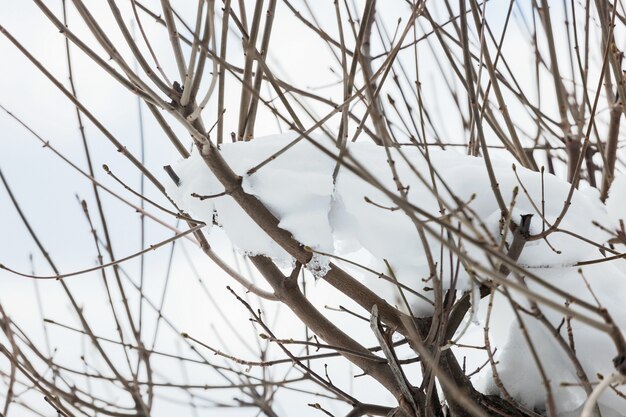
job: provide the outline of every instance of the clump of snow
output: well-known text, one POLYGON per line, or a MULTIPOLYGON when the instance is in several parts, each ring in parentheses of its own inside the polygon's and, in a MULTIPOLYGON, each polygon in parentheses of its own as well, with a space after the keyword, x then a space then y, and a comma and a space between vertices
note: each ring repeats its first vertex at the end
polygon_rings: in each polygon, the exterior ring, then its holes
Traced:
MULTIPOLYGON (((386 260, 397 274, 400 281, 415 286, 423 279, 426 260, 422 242, 411 219, 382 192, 345 168, 341 169, 335 183, 332 177, 335 161, 304 138, 281 156, 250 176, 245 173, 297 137, 295 132, 283 135, 259 138, 252 141, 221 145, 220 151, 235 173, 242 176, 244 190, 260 199, 280 219, 280 227, 290 232, 301 243, 318 251, 342 255, 361 248, 368 250, 376 261, 386 260)), ((228 195, 204 200, 194 198, 190 194, 215 195, 225 190, 208 169, 200 156, 195 151, 190 158, 176 164, 174 168, 181 180, 180 188, 170 183, 167 190, 170 196, 194 216, 209 223, 214 219, 223 227, 237 248, 245 253, 266 255, 283 263, 290 263, 290 256, 248 218, 228 195)), ((443 183, 470 209, 477 219, 487 219, 487 228, 498 238, 500 212, 490 187, 483 159, 471 157, 454 152, 432 149, 429 160, 441 176, 436 182, 440 198, 454 210, 459 208, 443 183)), ((518 167, 516 175, 510 164, 494 161, 500 189, 506 203, 510 205, 515 187, 519 189, 511 220, 518 222, 521 214, 534 214, 530 229, 536 233, 542 229, 541 216, 551 223, 560 215, 570 185, 551 175, 543 175, 518 167), (543 182, 545 201, 541 201, 543 182)), ((408 189, 408 201, 433 216, 441 216, 439 200, 433 193, 430 172, 424 156, 414 147, 390 150, 400 179, 408 189), (413 169, 427 182, 419 180, 413 169)), ((590 245, 570 235, 556 232, 550 236, 549 243, 560 253, 556 253, 542 240, 530 243, 519 259, 522 264, 532 267, 570 265, 589 256, 590 245)), ((592 225, 592 220, 601 220, 606 216, 602 205, 592 190, 575 191, 568 213, 560 225, 561 229, 573 231, 594 241, 603 241, 606 237, 602 231, 592 225)), ((350 155, 373 174, 382 185, 391 190, 396 188, 384 149, 370 143, 354 143, 349 146, 350 155)), ((323 137, 313 136, 314 140, 336 154, 334 143, 323 137)), ((466 277, 460 277, 456 284, 459 289, 465 290, 472 287, 466 277)), ((440 246, 431 236, 429 242, 437 254, 440 246)))
MULTIPOLYGON (((423 242, 418 235, 415 222, 384 193, 343 166, 333 182, 334 158, 322 152, 307 139, 301 140, 282 155, 250 176, 247 171, 297 138, 296 132, 221 145, 220 152, 236 174, 242 176, 244 190, 259 199, 280 221, 279 226, 288 231, 301 243, 316 251, 349 258, 369 252, 371 268, 394 277, 423 297, 408 294, 413 314, 428 315, 433 309, 427 299, 432 299, 432 281, 423 242)), ((399 179, 406 189, 409 202, 431 216, 439 217, 462 209, 471 214, 473 230, 465 225, 463 230, 476 238, 485 238, 485 230, 491 233, 494 243, 500 243, 500 211, 489 182, 484 160, 447 150, 430 149, 428 160, 417 147, 408 146, 389 150, 399 179), (431 176, 430 165, 440 177, 431 176)), ((622 218, 626 204, 626 178, 617 177, 608 204, 609 216, 596 190, 586 186, 574 191, 570 206, 557 231, 549 236, 548 241, 536 240, 526 245, 518 262, 539 276, 578 297, 595 302, 575 264, 580 261, 598 258, 601 254, 597 247, 565 232, 569 231, 602 245, 609 236, 592 223, 609 224, 609 218, 622 218)), ((214 222, 223 228, 236 248, 245 254, 263 254, 283 265, 292 265, 293 259, 247 216, 228 194, 201 200, 190 195, 217 195, 225 190, 195 151, 191 157, 172 166, 181 180, 180 186, 168 183, 167 192, 186 212, 210 225, 214 222)), ((554 176, 535 172, 495 159, 493 165, 503 199, 509 205, 518 189, 511 220, 517 223, 522 215, 532 214, 531 233, 540 233, 561 215, 571 185, 554 176)), ((490 332, 492 347, 497 347, 498 369, 503 382, 511 394, 529 406, 541 408, 545 401, 545 391, 507 299, 497 294, 490 332)), ((525 324, 544 360, 561 413, 578 409, 587 397, 580 387, 560 386, 561 382, 577 382, 577 376, 563 349, 541 323, 526 315, 525 324)), ((626 330, 626 308, 612 294, 626 294, 626 275, 610 262, 583 267, 583 273, 602 302, 613 314, 620 327, 626 330)), ((614 350, 606 335, 574 320, 573 330, 577 353, 590 379, 595 382, 597 372, 608 374, 614 350)), ((471 278, 437 237, 429 234, 426 241, 434 256, 444 289, 476 290, 471 278)), ((348 145, 348 154, 388 190, 397 190, 384 148, 367 142, 348 145)), ((397 287, 364 271, 362 279, 391 303, 399 304, 397 287)), ((474 321, 464 339, 477 338, 476 344, 481 345, 486 306, 475 305, 468 319, 474 321)), ((316 254, 306 268, 321 277, 328 269, 329 257, 316 254)), ((600 401, 605 406, 626 413, 626 403, 608 392, 600 401)), ((477 377, 484 391, 494 390, 490 368, 486 366, 477 377)), ((337 156, 338 150, 330 139, 312 134, 311 139, 337 156)), ((481 247, 467 244, 461 248, 476 260, 486 261, 481 247)), ((556 327, 563 320, 562 314, 545 308, 546 317, 556 327)), ((553 298, 545 289, 529 281, 530 288, 553 298)), ((445 240, 448 235, 429 221, 429 226, 445 240)), ((522 305, 527 304, 522 296, 516 295, 515 300, 522 305)), ((484 364, 484 358, 471 354, 477 363, 484 364)), ((561 326, 561 333, 567 338, 565 326, 561 326)), ((425 220, 424 215, 416 214, 416 219, 425 220)))
MULTIPOLYGON (((500 293, 496 293, 489 328, 489 335, 493 348, 497 347, 495 358, 499 375, 505 388, 511 396, 521 401, 529 408, 545 409, 546 393, 544 384, 508 299, 500 293)), ((608 262, 585 266, 581 268, 569 267, 541 269, 539 275, 552 284, 592 304, 596 302, 583 277, 587 280, 599 302, 611 312, 620 329, 626 329, 626 312, 621 295, 626 293, 626 275, 613 263, 608 262)), ((587 398, 585 391, 580 387, 576 369, 549 329, 533 317, 522 314, 523 323, 540 357, 543 368, 548 376, 558 412, 563 413, 578 409, 587 398)), ((571 320, 571 329, 577 357, 591 382, 598 382, 597 373, 608 377, 613 369, 612 358, 617 354, 609 335, 576 320, 571 320)), ((486 314, 488 300, 481 300, 479 325, 471 327, 462 340, 466 344, 483 345, 486 314)), ((484 392, 500 394, 493 380, 491 370, 489 365, 473 378, 477 388, 484 392)), ((544 307, 542 311, 548 320, 560 333, 566 343, 570 343, 564 315, 544 307)), ((626 412, 626 401, 609 390, 601 397, 600 404, 608 409, 618 410, 621 416, 626 412)), ((486 353, 464 351, 468 356, 467 369, 474 369, 487 361, 486 353)), ((527 280, 529 287, 537 293, 549 297, 564 306, 567 300, 552 295, 545 289, 527 280)), ((514 300, 527 308, 528 304, 522 295, 514 295, 514 300)))

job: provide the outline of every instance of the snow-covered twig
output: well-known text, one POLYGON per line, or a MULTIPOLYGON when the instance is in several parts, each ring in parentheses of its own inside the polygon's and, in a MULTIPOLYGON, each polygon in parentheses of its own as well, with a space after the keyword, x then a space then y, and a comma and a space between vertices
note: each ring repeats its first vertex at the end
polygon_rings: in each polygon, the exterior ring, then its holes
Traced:
POLYGON ((622 384, 626 383, 626 375, 622 374, 617 371, 613 371, 611 375, 603 379, 594 389, 591 394, 588 398, 581 413, 581 417, 594 417, 594 410, 599 398, 606 389, 610 387, 613 383, 617 383, 622 384))

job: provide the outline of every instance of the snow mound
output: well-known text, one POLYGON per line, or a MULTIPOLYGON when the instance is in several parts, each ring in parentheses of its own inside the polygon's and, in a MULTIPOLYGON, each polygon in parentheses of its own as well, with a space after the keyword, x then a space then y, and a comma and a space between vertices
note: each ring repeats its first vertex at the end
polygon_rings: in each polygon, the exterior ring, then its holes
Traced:
MULTIPOLYGON (((383 192, 344 166, 333 181, 338 149, 330 139, 314 135, 291 146, 286 152, 251 175, 246 174, 250 169, 286 146, 297 137, 296 132, 221 145, 220 152, 236 174, 242 176, 244 191, 258 198, 280 221, 279 226, 288 231, 301 243, 318 252, 349 258, 353 255, 362 260, 363 251, 369 253, 371 269, 389 274, 389 267, 399 281, 421 295, 409 297, 414 315, 430 314, 432 294, 427 258, 414 221, 383 192)), ((500 211, 489 181, 484 159, 432 148, 426 156, 415 146, 389 149, 389 155, 378 145, 356 142, 348 146, 348 154, 387 190, 398 190, 388 158, 393 160, 397 178, 406 190, 409 202, 420 210, 414 216, 423 221, 426 215, 439 217, 462 210, 471 214, 473 228, 463 226, 468 235, 483 239, 490 233, 496 245, 500 240, 500 211)), ((602 257, 597 247, 577 237, 581 236, 602 246, 609 236, 592 223, 613 224, 626 206, 626 179, 619 177, 615 182, 607 210, 600 200, 597 190, 583 186, 574 192, 571 204, 557 231, 544 240, 528 242, 518 262, 541 277, 579 297, 594 301, 576 266, 576 262, 602 257)), ((218 195, 225 190, 195 151, 191 157, 172 166, 180 179, 179 187, 168 181, 167 192, 182 208, 196 218, 222 227, 236 248, 244 254, 264 254, 285 267, 293 263, 292 257, 259 228, 228 195, 218 195), (192 195, 216 196, 202 200, 192 195)), ((537 233, 554 222, 562 212, 571 185, 554 176, 531 171, 496 159, 493 166, 503 200, 509 205, 518 190, 511 220, 519 222, 521 215, 532 214, 531 233, 537 233)), ((540 408, 545 402, 545 391, 507 299, 497 296, 490 331, 492 348, 496 347, 501 379, 512 395, 529 406, 540 408)), ((562 382, 577 382, 577 375, 564 351, 541 323, 531 317, 524 317, 529 333, 534 336, 549 372, 560 413, 571 412, 579 408, 587 397, 580 387, 560 386, 562 382)), ((613 294, 626 294, 626 275, 610 262, 584 267, 584 273, 595 293, 613 314, 621 328, 626 329, 626 309, 613 294)), ((572 330, 581 364, 593 382, 598 372, 608 374, 614 352, 609 339, 605 335, 575 321, 572 330)), ((444 289, 453 287, 464 292, 473 288, 470 278, 436 235, 428 234, 426 241, 435 257, 444 289)), ((361 278, 391 303, 398 303, 398 288, 364 271, 361 278)), ((485 306, 474 309, 465 339, 477 338, 476 344, 482 345, 485 306)), ((318 253, 307 267, 319 277, 327 271, 329 258, 318 253)), ((600 402, 605 406, 626 414, 626 402, 608 392, 600 402)), ((488 365, 475 377, 486 393, 495 389, 488 365)), ((462 248, 478 260, 485 259, 480 248, 467 244, 462 248)), ((545 308, 547 319, 557 327, 564 317, 545 308)), ((484 363, 484 357, 468 351, 468 362, 484 363)), ((446 240, 446 234, 431 220, 428 224, 446 240)), ((521 305, 527 304, 523 298, 516 299, 521 305)), ((565 326, 560 330, 567 339, 565 326)), ((545 289, 532 287, 540 293, 545 289)))
MULTIPOLYGON (((304 138, 272 162, 251 175, 245 174, 253 167, 287 145, 298 136, 294 133, 258 138, 252 141, 223 144, 219 150, 235 172, 242 176, 244 190, 260 199, 280 221, 280 227, 290 232, 300 243, 321 252, 345 255, 356 249, 364 248, 372 254, 373 259, 388 261, 401 280, 414 280, 427 265, 422 244, 411 219, 382 192, 347 169, 341 168, 334 184, 332 174, 336 164, 334 158, 322 152, 308 140, 304 138)), ((180 187, 168 182, 168 194, 193 216, 210 224, 214 221, 224 229, 236 247, 244 253, 266 255, 287 265, 292 261, 286 252, 276 244, 226 195, 202 200, 191 194, 214 195, 225 191, 198 154, 194 152, 191 157, 174 165, 174 170, 181 179, 180 187)), ((487 219, 486 228, 498 239, 500 212, 489 183, 483 159, 471 157, 454 152, 431 149, 429 159, 441 177, 435 180, 438 194, 451 210, 459 209, 451 193, 472 211, 476 219, 487 219)), ((570 186, 553 175, 543 175, 517 166, 516 173, 510 164, 495 160, 494 166, 503 198, 508 206, 511 202, 514 188, 520 188, 513 212, 513 221, 519 221, 520 214, 533 214, 532 231, 541 231, 541 211, 550 224, 560 214, 570 186), (545 199, 542 205, 542 181, 545 199)), ((390 150, 400 180, 407 189, 409 202, 433 216, 441 216, 439 202, 433 192, 431 175, 424 155, 414 147, 390 150)), ((570 265, 589 256, 591 246, 571 235, 557 232, 550 236, 549 242, 559 253, 555 253, 544 240, 530 243, 520 258, 521 263, 530 267, 546 267, 558 265, 570 265)), ((603 241, 606 237, 601 230, 592 225, 592 220, 603 222, 606 214, 595 190, 589 188, 574 192, 572 204, 560 226, 563 230, 573 231, 594 241, 603 241)), ((383 148, 369 143, 353 143, 348 146, 349 154, 364 167, 387 189, 395 190, 396 186, 383 148)), ((313 135, 312 139, 335 155, 339 152, 331 140, 313 135)), ((461 279, 456 285, 462 289, 470 288, 467 280, 461 279)))
MULTIPOLYGON (((499 376, 508 393, 531 409, 545 410, 546 393, 544 384, 509 302, 503 294, 497 293, 489 326, 489 335, 493 349, 497 347, 495 359, 499 376)), ((603 306, 609 311, 620 328, 626 330, 626 311, 621 294, 626 294, 626 276, 613 262, 585 266, 581 268, 573 267, 551 268, 542 269, 539 275, 552 284, 590 303, 595 304, 594 294, 603 306), (593 290, 593 294, 588 290, 585 278, 593 290)), ((583 405, 587 397, 585 391, 580 386, 575 367, 549 329, 533 317, 523 314, 522 319, 548 377, 558 412, 571 417, 579 415, 573 412, 583 405)), ((591 383, 598 382, 597 374, 608 376, 613 370, 612 358, 616 355, 614 344, 608 335, 576 320, 570 320, 572 337, 570 341, 564 315, 548 308, 541 308, 547 319, 555 328, 560 330, 559 334, 568 345, 573 341, 577 358, 591 383)), ((463 343, 482 346, 484 342, 484 326, 488 300, 484 298, 481 302, 479 324, 471 326, 463 338, 463 343)), ((626 400, 609 391, 601 397, 600 403, 608 412, 602 416, 626 415, 626 400), (615 410, 613 415, 607 410, 615 410)), ((494 394, 500 394, 495 382, 489 365, 473 378, 477 389, 494 394)), ((486 353, 479 354, 465 350, 468 360, 467 369, 471 370, 485 363, 488 359, 486 353)), ((547 296, 564 306, 567 300, 556 297, 528 280, 529 288, 542 295, 547 296)), ((514 296, 515 300, 524 306, 529 306, 523 296, 514 296)))

